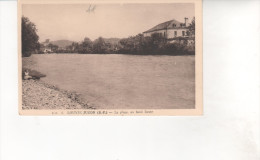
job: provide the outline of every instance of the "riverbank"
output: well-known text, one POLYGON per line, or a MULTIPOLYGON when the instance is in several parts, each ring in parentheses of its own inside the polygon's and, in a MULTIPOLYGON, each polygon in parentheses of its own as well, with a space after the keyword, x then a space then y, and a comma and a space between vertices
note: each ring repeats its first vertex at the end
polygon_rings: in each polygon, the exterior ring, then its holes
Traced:
POLYGON ((94 108, 85 103, 80 99, 78 94, 74 93, 71 93, 60 89, 54 86, 47 84, 40 80, 23 80, 22 83, 22 108, 25 109, 94 109, 94 108))

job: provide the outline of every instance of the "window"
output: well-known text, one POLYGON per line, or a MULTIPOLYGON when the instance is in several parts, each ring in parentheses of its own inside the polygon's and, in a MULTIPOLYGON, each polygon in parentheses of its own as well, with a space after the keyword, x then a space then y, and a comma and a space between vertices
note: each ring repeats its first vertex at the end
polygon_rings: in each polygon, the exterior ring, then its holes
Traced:
POLYGON ((174 27, 176 27, 176 24, 171 25, 174 27))
POLYGON ((177 37, 177 31, 174 31, 174 37, 177 37))
POLYGON ((185 36, 185 31, 182 31, 182 36, 185 36))

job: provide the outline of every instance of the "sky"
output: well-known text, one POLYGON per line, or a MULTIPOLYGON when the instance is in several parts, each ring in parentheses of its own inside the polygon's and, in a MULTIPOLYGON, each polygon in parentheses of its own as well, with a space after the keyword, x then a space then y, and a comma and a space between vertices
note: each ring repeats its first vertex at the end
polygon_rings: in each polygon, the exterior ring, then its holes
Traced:
POLYGON ((173 19, 184 22, 184 17, 188 17, 190 22, 195 15, 194 4, 187 3, 185 4, 178 3, 172 4, 161 3, 163 4, 23 4, 22 11, 23 16, 28 17, 36 26, 38 30, 37 32, 42 43, 46 39, 50 39, 51 41, 58 40, 63 40, 82 41, 86 36, 92 40, 93 40, 99 37, 110 38, 124 38, 136 35, 149 29, 160 23, 173 19))

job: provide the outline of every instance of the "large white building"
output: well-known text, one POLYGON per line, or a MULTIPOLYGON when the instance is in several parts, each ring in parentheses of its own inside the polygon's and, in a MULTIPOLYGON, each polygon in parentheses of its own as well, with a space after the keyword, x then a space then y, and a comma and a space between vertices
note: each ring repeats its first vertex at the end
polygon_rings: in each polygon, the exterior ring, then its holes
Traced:
POLYGON ((143 33, 143 34, 145 37, 150 36, 153 34, 159 34, 159 35, 168 39, 170 39, 178 37, 188 37, 188 18, 185 17, 184 19, 184 23, 182 23, 174 19, 157 25, 154 27, 144 32, 143 33))

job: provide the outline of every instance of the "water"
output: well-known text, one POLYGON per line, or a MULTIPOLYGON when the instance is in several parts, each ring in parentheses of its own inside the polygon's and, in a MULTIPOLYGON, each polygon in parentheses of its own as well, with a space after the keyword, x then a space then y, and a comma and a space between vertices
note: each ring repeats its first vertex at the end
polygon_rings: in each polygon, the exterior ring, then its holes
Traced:
POLYGON ((194 56, 154 56, 122 55, 108 54, 110 55, 98 54, 50 54, 46 55, 34 55, 28 58, 23 58, 23 66, 30 65, 31 69, 35 69, 47 75, 47 77, 41 79, 50 84, 56 85, 62 89, 79 93, 84 100, 97 108, 104 109, 154 109, 195 108, 195 61, 194 56))

